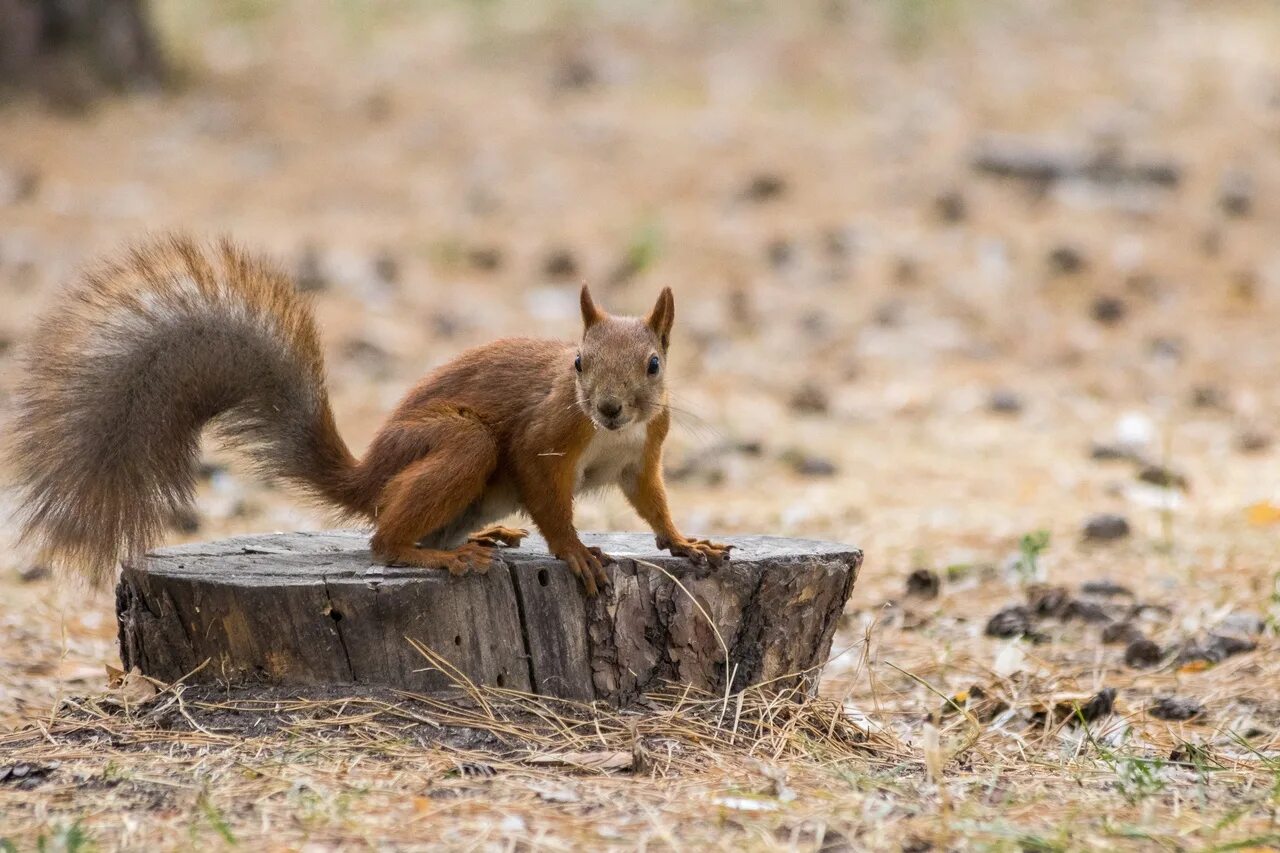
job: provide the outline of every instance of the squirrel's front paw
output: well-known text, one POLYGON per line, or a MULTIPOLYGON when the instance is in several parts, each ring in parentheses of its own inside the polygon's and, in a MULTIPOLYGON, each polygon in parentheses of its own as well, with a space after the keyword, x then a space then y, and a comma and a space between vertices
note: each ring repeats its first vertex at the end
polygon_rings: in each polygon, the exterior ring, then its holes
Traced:
POLYGON ((567 563, 572 572, 582 581, 585 593, 588 597, 595 597, 599 588, 607 585, 609 580, 603 566, 616 562, 613 558, 607 555, 598 547, 589 547, 579 543, 556 554, 557 557, 567 563))
POLYGON ((708 564, 715 568, 721 567, 730 557, 729 553, 734 546, 710 541, 705 539, 692 539, 683 537, 672 539, 659 536, 657 540, 657 547, 661 550, 667 550, 673 555, 687 558, 696 565, 708 564))

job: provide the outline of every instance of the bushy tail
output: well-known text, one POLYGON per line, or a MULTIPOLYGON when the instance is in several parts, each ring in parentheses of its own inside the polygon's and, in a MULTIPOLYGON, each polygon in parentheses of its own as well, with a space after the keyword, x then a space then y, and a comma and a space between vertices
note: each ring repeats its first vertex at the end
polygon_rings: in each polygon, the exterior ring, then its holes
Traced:
POLYGON ((246 450, 260 472, 300 484, 325 501, 350 512, 364 511, 354 479, 355 461, 336 430, 325 386, 322 354, 312 312, 284 274, 263 259, 248 255, 228 242, 206 247, 179 236, 147 243, 83 277, 63 295, 40 325, 28 350, 28 374, 21 392, 9 458, 18 483, 23 538, 39 547, 45 559, 101 583, 112 577, 118 561, 136 559, 156 542, 171 519, 192 502, 201 429, 210 421, 222 437, 246 450))

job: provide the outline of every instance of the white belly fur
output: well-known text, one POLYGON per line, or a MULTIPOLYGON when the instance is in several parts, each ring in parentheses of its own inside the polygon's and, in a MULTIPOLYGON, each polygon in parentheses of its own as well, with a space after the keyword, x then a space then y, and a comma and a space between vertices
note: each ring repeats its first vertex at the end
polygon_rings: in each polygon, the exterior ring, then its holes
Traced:
POLYGON ((630 470, 638 471, 642 458, 647 431, 645 423, 629 425, 620 430, 614 431, 599 429, 579 459, 576 470, 575 493, 593 490, 619 482, 624 473, 630 470))
MULTIPOLYGON (((575 494, 594 490, 618 483, 625 473, 640 470, 647 431, 646 424, 632 424, 618 431, 598 430, 578 461, 575 477, 575 494)), ((489 490, 448 526, 424 536, 419 542, 420 547, 453 549, 465 542, 468 535, 522 509, 514 489, 508 483, 489 490)))

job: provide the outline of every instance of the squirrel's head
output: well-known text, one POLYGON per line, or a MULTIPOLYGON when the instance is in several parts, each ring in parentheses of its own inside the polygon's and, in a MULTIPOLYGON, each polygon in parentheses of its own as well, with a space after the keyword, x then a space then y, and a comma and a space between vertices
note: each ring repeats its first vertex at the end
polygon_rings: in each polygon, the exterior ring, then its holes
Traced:
POLYGON ((651 312, 644 318, 610 316, 595 305, 588 288, 584 284, 580 298, 584 327, 582 340, 574 362, 577 385, 577 401, 582 410, 598 427, 613 430, 644 422, 662 409, 666 402, 665 379, 670 331, 674 320, 674 300, 670 287, 663 290, 651 312))

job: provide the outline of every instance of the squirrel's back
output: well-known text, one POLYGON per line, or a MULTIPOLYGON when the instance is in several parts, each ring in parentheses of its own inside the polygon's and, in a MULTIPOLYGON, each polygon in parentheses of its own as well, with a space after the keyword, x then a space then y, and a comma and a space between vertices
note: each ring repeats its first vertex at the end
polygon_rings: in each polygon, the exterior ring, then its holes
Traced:
POLYGON ((336 430, 325 388, 321 347, 310 308, 283 273, 267 260, 245 253, 227 241, 207 246, 176 235, 153 240, 86 274, 62 294, 37 329, 27 352, 27 378, 21 389, 9 457, 18 484, 23 537, 39 546, 48 560, 80 570, 96 581, 107 579, 120 559, 136 558, 155 542, 170 520, 191 503, 200 430, 211 421, 224 438, 247 449, 262 472, 300 483, 322 498, 352 512, 364 512, 352 475, 355 462, 336 430))

